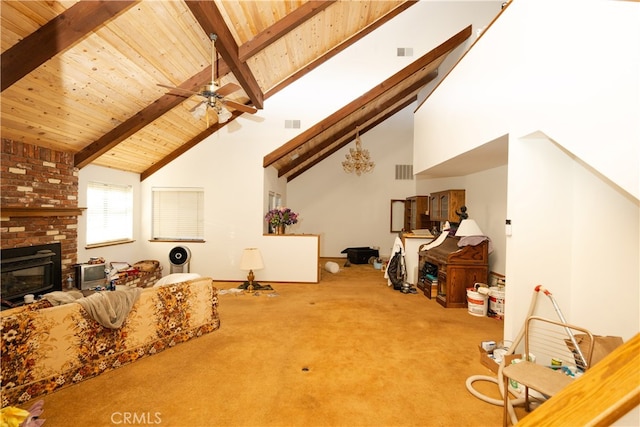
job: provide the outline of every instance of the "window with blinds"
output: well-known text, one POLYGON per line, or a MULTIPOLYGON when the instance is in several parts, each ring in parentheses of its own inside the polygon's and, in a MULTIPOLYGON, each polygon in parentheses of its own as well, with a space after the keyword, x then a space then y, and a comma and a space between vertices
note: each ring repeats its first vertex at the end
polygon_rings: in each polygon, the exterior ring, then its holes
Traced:
POLYGON ((152 240, 204 240, 204 188, 152 188, 153 203, 152 214, 152 240))
POLYGON ((87 190, 87 245, 94 245, 114 243, 133 240, 133 191, 131 186, 93 182, 89 182, 87 190))
POLYGON ((281 195, 277 193, 270 191, 269 192, 269 203, 268 210, 271 210, 281 206, 282 200, 281 195))

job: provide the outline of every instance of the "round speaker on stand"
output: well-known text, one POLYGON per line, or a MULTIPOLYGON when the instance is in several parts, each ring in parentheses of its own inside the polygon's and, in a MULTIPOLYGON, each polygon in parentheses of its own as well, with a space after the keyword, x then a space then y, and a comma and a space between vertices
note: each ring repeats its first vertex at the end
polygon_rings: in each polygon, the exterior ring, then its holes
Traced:
POLYGON ((191 257, 191 253, 189 248, 182 246, 176 246, 170 250, 169 255, 170 269, 170 273, 189 273, 189 262, 191 257))

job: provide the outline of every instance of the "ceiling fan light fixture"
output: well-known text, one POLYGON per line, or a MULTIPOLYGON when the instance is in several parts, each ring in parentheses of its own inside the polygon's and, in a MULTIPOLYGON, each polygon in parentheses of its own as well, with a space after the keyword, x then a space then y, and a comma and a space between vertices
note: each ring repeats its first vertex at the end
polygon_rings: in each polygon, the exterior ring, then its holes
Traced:
POLYGON ((214 33, 210 34, 211 44, 211 79, 208 83, 201 86, 201 90, 197 92, 191 90, 160 84, 159 86, 187 93, 205 98, 205 100, 191 109, 189 111, 196 120, 205 117, 207 122, 207 128, 209 128, 209 109, 213 110, 217 118, 219 123, 225 123, 234 117, 232 113, 223 105, 227 103, 235 110, 239 112, 244 112, 255 115, 256 109, 234 101, 224 98, 228 95, 243 88, 236 84, 229 82, 220 86, 217 74, 217 60, 218 56, 215 49, 215 42, 218 38, 214 33))
POLYGON ((202 102, 198 104, 198 105, 191 109, 191 113, 194 118, 198 120, 205 116, 206 114, 207 108, 207 104, 206 102, 202 102))
POLYGON ((222 124, 227 122, 232 116, 231 112, 226 108, 224 106, 220 106, 220 107, 217 111, 218 118, 218 122, 222 124))

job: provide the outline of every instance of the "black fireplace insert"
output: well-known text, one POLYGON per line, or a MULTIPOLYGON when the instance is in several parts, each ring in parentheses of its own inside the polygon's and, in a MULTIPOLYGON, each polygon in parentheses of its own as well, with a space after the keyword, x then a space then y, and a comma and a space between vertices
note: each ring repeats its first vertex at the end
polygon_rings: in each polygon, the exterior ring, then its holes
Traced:
POLYGON ((47 244, 24 247, 2 249, 0 262, 1 262, 0 296, 2 301, 2 309, 22 304, 25 295, 32 294, 36 297, 46 293, 62 289, 61 264, 61 247, 60 243, 47 244))

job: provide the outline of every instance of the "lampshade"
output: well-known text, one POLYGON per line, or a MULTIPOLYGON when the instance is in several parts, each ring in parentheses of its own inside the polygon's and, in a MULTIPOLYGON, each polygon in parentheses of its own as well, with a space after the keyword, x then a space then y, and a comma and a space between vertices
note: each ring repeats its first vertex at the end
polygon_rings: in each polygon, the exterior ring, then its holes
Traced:
POLYGON ((256 270, 263 269, 264 265, 262 257, 260 252, 258 248, 244 248, 242 256, 240 262, 240 269, 245 270, 256 270))
POLYGON ((466 219, 462 220, 454 236, 483 236, 484 234, 480 228, 477 224, 474 219, 466 219))
POLYGON ((203 103, 200 103, 195 107, 190 110, 190 113, 191 111, 193 117, 198 120, 205 116, 207 110, 207 106, 206 102, 201 102, 203 103))
POLYGON ((222 123, 226 123, 232 116, 231 112, 223 106, 220 106, 219 111, 217 111, 218 118, 218 122, 222 124, 222 123))

